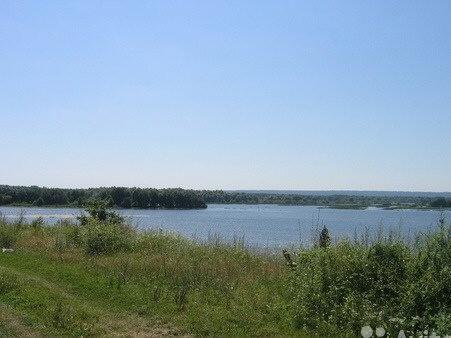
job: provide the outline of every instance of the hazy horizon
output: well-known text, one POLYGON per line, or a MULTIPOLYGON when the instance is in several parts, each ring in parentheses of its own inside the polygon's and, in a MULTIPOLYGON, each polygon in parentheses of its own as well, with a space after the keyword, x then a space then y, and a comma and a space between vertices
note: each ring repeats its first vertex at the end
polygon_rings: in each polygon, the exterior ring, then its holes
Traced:
POLYGON ((404 191, 451 192, 451 43, 450 1, 401 1, 393 2, 330 1, 316 2, 199 1, 195 2, 138 1, 22 2, 7 0, 0 3, 0 74, 0 107, 2 164, 0 168, 0 184, 63 187, 87 187, 110 186, 239 190, 404 191))

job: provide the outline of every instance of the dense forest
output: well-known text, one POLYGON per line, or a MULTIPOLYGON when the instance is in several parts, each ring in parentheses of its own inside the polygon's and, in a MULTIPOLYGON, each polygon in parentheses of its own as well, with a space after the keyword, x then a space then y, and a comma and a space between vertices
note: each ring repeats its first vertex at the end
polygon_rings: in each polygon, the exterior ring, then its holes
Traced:
POLYGON ((82 207, 93 200, 104 200, 110 207, 127 208, 151 208, 174 209, 187 209, 206 208, 206 205, 201 196, 193 191, 181 189, 150 189, 136 188, 114 187, 102 188, 72 189, 49 188, 33 186, 28 187, 20 186, 14 186, 0 185, 0 205, 46 206, 65 206, 82 207))
POLYGON ((407 196, 370 196, 337 194, 333 195, 292 194, 286 193, 281 194, 273 192, 254 192, 211 190, 186 190, 178 188, 168 189, 110 187, 82 189, 71 189, 49 188, 33 186, 32 187, 0 185, 0 205, 41 206, 65 206, 82 207, 92 200, 103 200, 111 207, 121 208, 186 209, 206 208, 208 203, 229 204, 268 204, 291 205, 305 205, 356 209, 365 208, 371 206, 385 208, 451 208, 451 199, 443 197, 407 196))

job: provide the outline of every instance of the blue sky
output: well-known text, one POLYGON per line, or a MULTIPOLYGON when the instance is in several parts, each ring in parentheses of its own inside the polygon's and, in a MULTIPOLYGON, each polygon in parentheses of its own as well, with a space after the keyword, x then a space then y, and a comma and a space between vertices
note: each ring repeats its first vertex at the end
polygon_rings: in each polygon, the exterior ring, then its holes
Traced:
POLYGON ((1 146, 0 184, 38 185, 68 187, 107 186, 130 186, 247 189, 346 189, 451 191, 451 1, 75 1, 4 1, 0 3, 0 96, 1 146))

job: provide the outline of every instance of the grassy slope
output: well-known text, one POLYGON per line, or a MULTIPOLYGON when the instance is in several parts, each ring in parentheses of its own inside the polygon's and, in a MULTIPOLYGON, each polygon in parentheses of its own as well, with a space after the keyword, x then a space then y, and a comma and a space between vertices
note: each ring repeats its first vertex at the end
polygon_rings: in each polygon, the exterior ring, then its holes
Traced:
MULTIPOLYGON (((302 334, 293 330, 291 317, 288 313, 287 269, 283 264, 268 257, 257 256, 240 247, 228 247, 213 244, 200 246, 178 237, 161 234, 150 234, 142 237, 135 251, 106 256, 87 256, 79 248, 59 244, 57 229, 27 229, 23 233, 14 253, 0 253, 0 300, 7 308, 21 314, 16 319, 30 330, 52 335, 123 334, 180 334, 189 333, 197 335, 251 335, 302 334)), ((0 332, 11 329, 0 325, 0 332)))
MULTIPOLYGON (((45 335, 80 335, 100 334, 111 335, 116 334, 135 335, 143 332, 149 335, 157 335, 161 333, 178 333, 168 326, 162 325, 155 321, 148 321, 144 320, 131 311, 119 306, 112 306, 103 287, 102 279, 97 277, 95 273, 88 274, 80 267, 71 266, 40 257, 35 254, 22 253, 2 255, 0 271, 4 280, 12 281, 6 291, 1 294, 0 298, 4 306, 4 313, 14 318, 31 332, 38 332, 45 335)), ((12 330, 19 335, 23 335, 20 331, 12 330)), ((4 324, 10 321, 2 320, 4 324)))

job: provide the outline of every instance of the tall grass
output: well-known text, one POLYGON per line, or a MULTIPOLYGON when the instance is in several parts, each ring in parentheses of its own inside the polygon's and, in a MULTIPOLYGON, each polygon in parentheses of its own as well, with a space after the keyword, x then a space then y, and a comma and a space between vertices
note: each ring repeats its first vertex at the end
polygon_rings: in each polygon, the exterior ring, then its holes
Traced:
POLYGON ((17 240, 18 234, 17 232, 12 225, 6 224, 1 224, 0 227, 0 244, 1 248, 5 248, 9 249, 13 247, 17 240))
POLYGON ((435 233, 426 234, 418 238, 415 246, 410 246, 392 236, 384 239, 381 235, 374 243, 342 241, 335 245, 325 247, 317 246, 299 251, 297 269, 294 274, 292 287, 295 291, 294 322, 297 327, 324 334, 355 334, 365 325, 384 327, 386 331, 396 335, 402 328, 405 332, 413 334, 418 331, 427 330, 443 334, 451 333, 451 254, 450 227, 443 222, 435 233))

